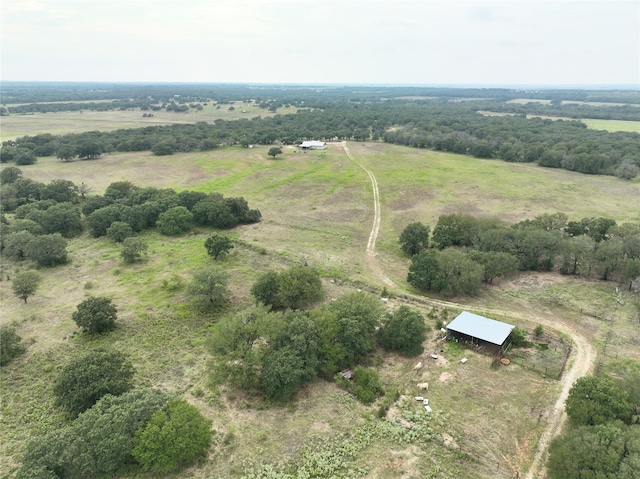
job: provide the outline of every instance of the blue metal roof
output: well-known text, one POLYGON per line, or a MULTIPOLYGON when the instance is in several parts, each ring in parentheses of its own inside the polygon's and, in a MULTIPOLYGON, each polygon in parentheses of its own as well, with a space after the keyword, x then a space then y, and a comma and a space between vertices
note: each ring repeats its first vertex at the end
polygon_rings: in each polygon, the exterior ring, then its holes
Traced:
POLYGON ((455 318, 447 327, 447 329, 495 344, 502 345, 509 335, 515 326, 464 311, 455 318))

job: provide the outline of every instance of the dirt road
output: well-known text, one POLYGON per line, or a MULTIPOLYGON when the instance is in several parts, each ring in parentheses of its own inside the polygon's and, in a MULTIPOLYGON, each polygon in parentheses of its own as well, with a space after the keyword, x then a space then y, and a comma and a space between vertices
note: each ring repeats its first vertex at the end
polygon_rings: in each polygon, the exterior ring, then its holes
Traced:
MULTIPOLYGON (((544 461, 548 447, 552 439, 560 434, 567 418, 564 409, 564 405, 573 384, 577 379, 592 372, 597 357, 596 352, 590 343, 570 326, 561 322, 556 318, 550 318, 538 314, 534 316, 526 314, 528 320, 535 319, 536 322, 549 328, 559 330, 571 337, 573 344, 572 354, 567 369, 559 382, 561 389, 557 400, 548 415, 548 422, 541 436, 532 462, 524 479, 543 479, 545 475, 545 466, 544 461)), ((387 286, 396 286, 394 282, 386 276, 379 263, 375 248, 381 221, 381 212, 378 186, 374 173, 355 159, 348 148, 345 141, 340 144, 351 161, 367 173, 371 181, 374 199, 374 218, 373 225, 366 248, 367 259, 372 273, 383 283, 387 286)), ((456 303, 434 300, 413 295, 409 295, 413 300, 423 303, 437 304, 462 309, 466 306, 456 303)), ((486 312, 502 315, 519 316, 513 311, 503 311, 493 309, 486 312)))

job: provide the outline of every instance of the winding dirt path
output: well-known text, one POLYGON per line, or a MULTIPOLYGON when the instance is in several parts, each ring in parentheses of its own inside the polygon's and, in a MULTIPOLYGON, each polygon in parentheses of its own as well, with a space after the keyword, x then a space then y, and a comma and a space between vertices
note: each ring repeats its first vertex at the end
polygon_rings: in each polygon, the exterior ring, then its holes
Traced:
MULTIPOLYGON (((525 314, 494 309, 484 311, 500 315, 508 315, 530 320, 534 318, 539 323, 552 329, 556 329, 570 336, 573 342, 573 348, 567 369, 559 381, 560 393, 548 416, 548 422, 540 438, 532 462, 524 479, 544 479, 546 470, 544 461, 548 447, 553 438, 561 433, 567 418, 564 407, 570 389, 576 380, 592 372, 597 358, 596 352, 589 342, 569 325, 559 322, 557 318, 552 318, 536 314, 525 314)), ((379 264, 375 248, 381 221, 381 213, 378 184, 373 172, 357 161, 352 154, 344 140, 341 145, 349 159, 367 173, 371 181, 374 199, 374 217, 373 226, 368 241, 366 251, 369 266, 375 276, 388 286, 396 286, 394 282, 386 276, 379 264)), ((408 294, 411 300, 422 303, 435 304, 459 308, 466 308, 462 304, 432 299, 408 294)))

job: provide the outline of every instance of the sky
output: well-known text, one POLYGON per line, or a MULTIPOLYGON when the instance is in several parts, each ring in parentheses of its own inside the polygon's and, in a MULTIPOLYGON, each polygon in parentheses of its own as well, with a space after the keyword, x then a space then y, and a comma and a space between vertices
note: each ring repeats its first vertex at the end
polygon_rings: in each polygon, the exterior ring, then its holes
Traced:
POLYGON ((590 0, 129 0, 0 0, 0 80, 11 81, 199 82, 228 83, 358 84, 506 86, 579 86, 640 85, 640 1, 590 0))

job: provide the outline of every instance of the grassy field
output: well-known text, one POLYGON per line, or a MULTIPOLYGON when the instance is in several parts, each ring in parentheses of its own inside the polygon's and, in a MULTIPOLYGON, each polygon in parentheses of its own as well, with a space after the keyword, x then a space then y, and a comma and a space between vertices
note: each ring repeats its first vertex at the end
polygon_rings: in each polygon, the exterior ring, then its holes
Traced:
MULTIPOLYGON (((211 232, 202 228, 180 238, 166 238, 151 230, 143 234, 150 244, 149 260, 132 266, 121 263, 118 246, 103 238, 95 239, 86 234, 69 243, 70 264, 41 271, 44 285, 26 305, 12 295, 10 282, 5 279, 22 266, 4 262, 0 293, 2 324, 13 323, 29 346, 27 353, 0 371, 3 392, 0 413, 0 472, 10 478, 29 439, 64 424, 66 418, 53 406, 52 381, 71 355, 107 343, 129 355, 137 369, 136 383, 181 393, 214 421, 215 443, 205 464, 169 477, 241 478, 268 464, 292 473, 320 465, 338 477, 401 478, 510 478, 527 466, 557 391, 557 381, 516 364, 491 370, 488 356, 439 342, 439 332, 431 332, 422 358, 408 358, 377 351, 370 362, 379 367, 387 392, 399 391, 401 397, 390 410, 387 422, 376 419, 377 405, 365 407, 332 384, 319 380, 302 390, 296 403, 280 408, 267 407, 257 396, 219 386, 209 387, 207 342, 208 330, 220 314, 202 315, 188 304, 184 289, 194 271, 211 261, 202 245, 211 232), (91 339, 79 333, 70 318, 76 304, 89 295, 109 295, 119 307, 119 328, 107 335, 91 339), (430 418, 413 398, 419 382, 430 382, 428 396, 435 413, 430 418), (439 354, 438 362, 428 357, 433 351, 439 354), (425 367, 412 369, 419 360, 425 367)), ((368 176, 350 161, 339 146, 331 143, 328 150, 304 153, 289 147, 275 161, 267 156, 268 147, 222 149, 210 152, 157 157, 145 153, 106 155, 100 160, 64 163, 49 158, 22 168, 25 176, 46 182, 57 177, 85 183, 100 194, 110 182, 126 179, 139 185, 222 192, 225 196, 243 196, 263 214, 263 222, 234 229, 229 233, 243 242, 218 264, 230 273, 233 310, 252 304, 248 289, 257 276, 268 269, 306 262, 323 272, 328 301, 358 286, 378 290, 382 287, 367 266, 365 250, 373 216, 372 194, 368 176), (341 287, 329 280, 335 277, 345 282, 341 287)), ((401 252, 396 238, 411 220, 433 225, 440 214, 458 212, 501 217, 510 223, 546 212, 565 211, 573 220, 588 216, 610 216, 621 222, 640 220, 640 183, 601 177, 375 143, 349 143, 351 154, 377 176, 382 205, 382 219, 376 259, 397 285, 398 295, 410 290, 404 281, 409 261, 401 252)), ((501 318, 532 330, 539 316, 570 323, 598 346, 606 347, 608 359, 638 355, 631 308, 625 291, 618 301, 612 294, 616 284, 584 281, 555 274, 526 274, 482 291, 478 297, 465 299, 459 306, 481 313, 485 308, 514 312, 501 318), (608 341, 609 313, 621 328, 608 341)), ((434 307, 427 301, 413 305, 427 315, 434 307)), ((449 321, 456 311, 434 311, 449 321)), ((389 307, 398 306, 400 299, 391 299, 389 307)))
POLYGON ((633 132, 640 133, 640 121, 607 120, 583 119, 580 121, 586 124, 588 128, 610 131, 614 131, 633 132))
MULTIPOLYGON (((236 102, 232 104, 220 105, 220 110, 215 103, 210 103, 199 110, 191 109, 187 112, 181 113, 162 111, 154 111, 144 112, 137 108, 121 111, 108 111, 104 112, 87 110, 74 112, 54 112, 4 116, 0 118, 0 140, 4 141, 27 135, 34 135, 42 133, 60 134, 77 133, 96 130, 103 131, 130 128, 139 128, 148 126, 177 124, 191 124, 202 121, 211 122, 217 119, 229 120, 243 118, 249 119, 258 116, 266 117, 276 115, 252 103, 236 102), (153 117, 143 117, 143 113, 152 113, 153 117), (228 110, 232 105, 235 110, 228 110)), ((279 108, 277 114, 295 113, 296 108, 279 108)))

